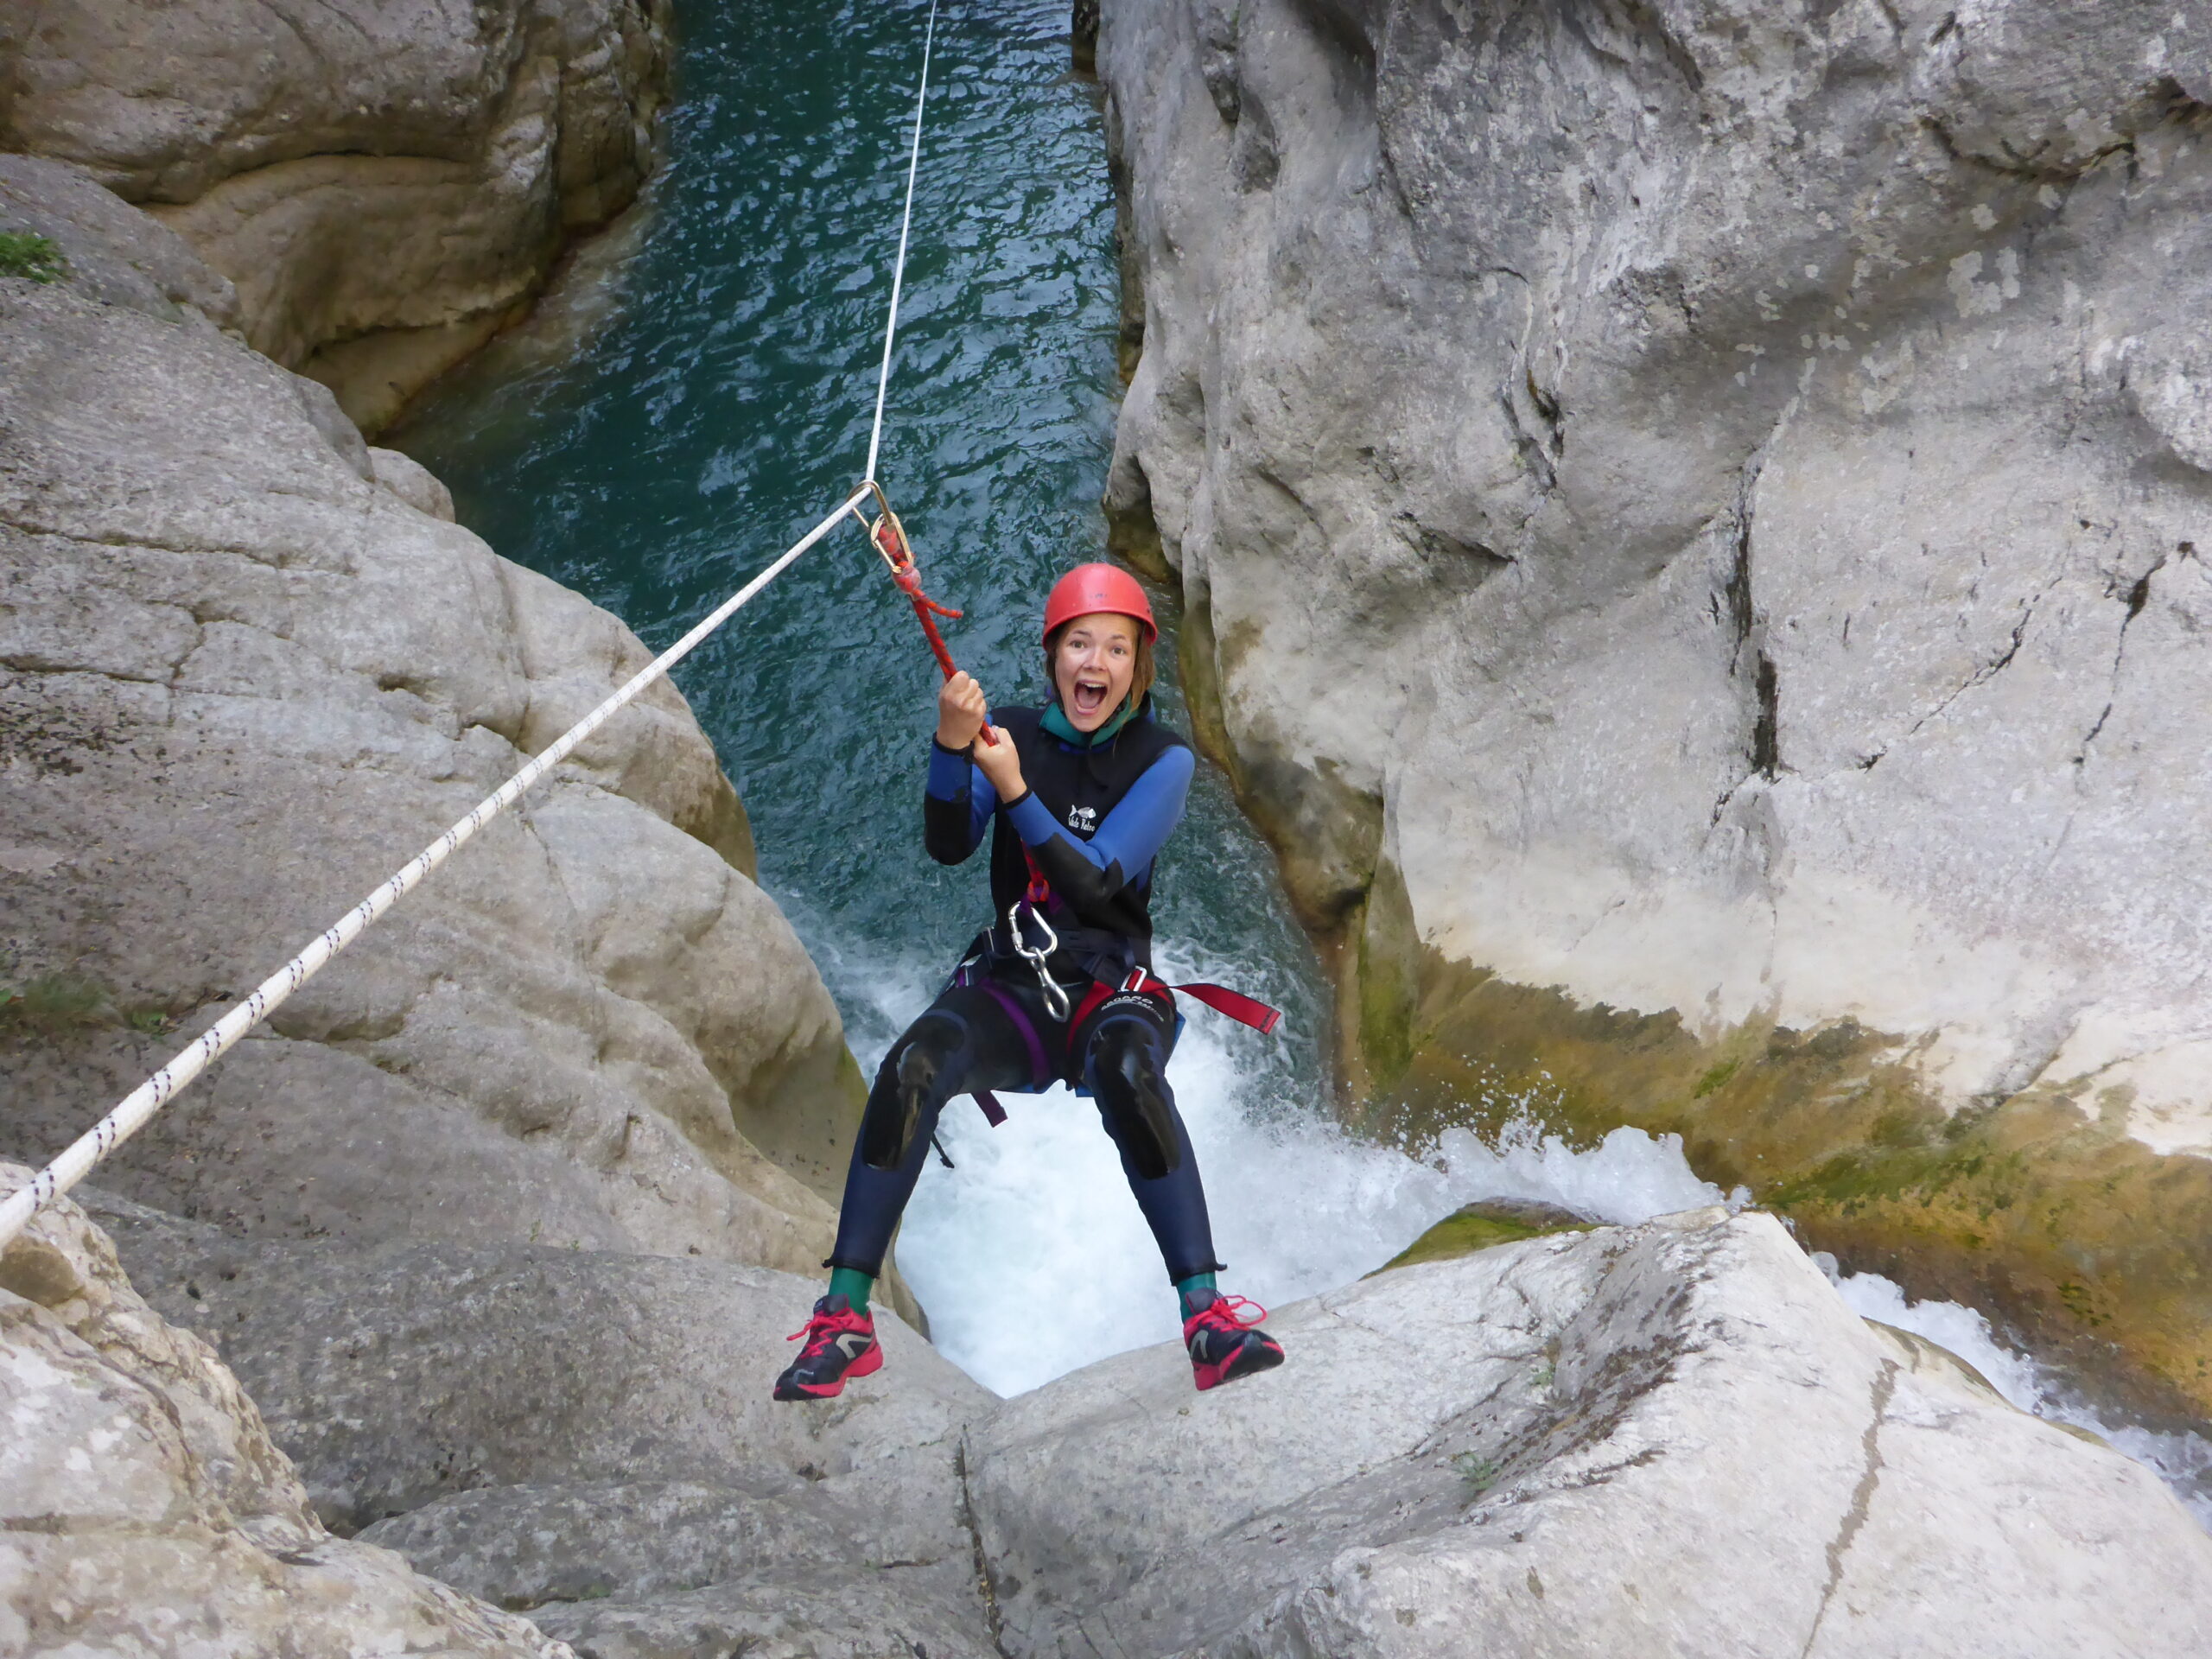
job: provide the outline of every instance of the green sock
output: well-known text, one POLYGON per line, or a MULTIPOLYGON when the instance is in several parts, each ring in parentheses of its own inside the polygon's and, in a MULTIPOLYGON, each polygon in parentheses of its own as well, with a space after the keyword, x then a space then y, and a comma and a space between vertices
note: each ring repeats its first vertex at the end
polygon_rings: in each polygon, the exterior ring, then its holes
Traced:
POLYGON ((1213 1272, 1205 1272, 1176 1281, 1176 1288, 1179 1297, 1183 1317, 1187 1319, 1196 1313, 1199 1305, 1217 1292, 1216 1276, 1213 1272))
POLYGON ((862 1315, 868 1314, 868 1297, 874 1283, 874 1277, 849 1268, 833 1268, 828 1291, 829 1295, 844 1295, 854 1313, 862 1315))

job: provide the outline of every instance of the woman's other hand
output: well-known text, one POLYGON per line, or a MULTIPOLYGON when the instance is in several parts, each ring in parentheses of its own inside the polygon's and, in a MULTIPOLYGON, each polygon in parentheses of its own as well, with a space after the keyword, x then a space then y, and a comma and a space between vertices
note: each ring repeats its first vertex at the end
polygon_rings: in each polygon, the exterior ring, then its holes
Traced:
POLYGON ((968 749, 985 725, 988 704, 981 686, 965 671, 958 671, 942 684, 938 701, 938 717, 936 741, 945 748, 957 752, 968 749))
POLYGON ((995 743, 976 743, 972 751, 972 760, 993 786, 1002 802, 1014 802, 1027 789, 1012 736, 1003 727, 990 727, 995 743))

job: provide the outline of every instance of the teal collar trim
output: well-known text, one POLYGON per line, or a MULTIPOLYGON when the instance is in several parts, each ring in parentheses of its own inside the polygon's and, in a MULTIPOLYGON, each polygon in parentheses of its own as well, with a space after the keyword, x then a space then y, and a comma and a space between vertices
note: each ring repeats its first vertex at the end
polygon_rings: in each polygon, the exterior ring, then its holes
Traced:
POLYGON ((1039 723, 1046 733, 1076 748, 1095 748, 1110 743, 1128 724, 1142 711, 1143 704, 1126 705, 1097 729, 1087 734, 1076 729, 1056 698, 1047 708, 1039 723))

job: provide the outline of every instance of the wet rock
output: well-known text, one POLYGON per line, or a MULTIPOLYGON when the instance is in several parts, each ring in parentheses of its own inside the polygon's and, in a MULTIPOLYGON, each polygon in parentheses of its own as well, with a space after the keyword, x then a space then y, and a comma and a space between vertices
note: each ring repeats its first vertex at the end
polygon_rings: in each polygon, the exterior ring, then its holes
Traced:
POLYGON ((2147 1470, 2008 1408, 1957 1367, 1916 1356, 1854 1317, 1771 1217, 1707 1211, 1630 1228, 1547 1237, 1389 1273, 1277 1314, 1286 1366, 1195 1400, 1173 1347, 1122 1355, 1008 1402, 970 1437, 970 1488, 1009 1650, 1018 1655, 1461 1656, 1476 1630, 1486 1652, 1664 1655, 1987 1654, 2183 1657, 2212 1640, 2212 1542, 2147 1470))
MULTIPOLYGON (((439 518, 434 480, 365 446, 324 390, 220 334, 229 290, 164 229, 63 168, 8 162, 0 189, 60 224, 71 268, 55 284, 0 279, 0 1071, 10 1098, 0 1150, 42 1163, 178 1047, 650 658, 620 622, 439 518)), ((99 1179, 127 1197, 243 1235, 367 1243, 396 1238, 671 1252, 812 1271, 831 1240, 829 1203, 861 1096, 836 1009, 787 922, 748 877, 752 848, 741 807, 681 696, 664 683, 607 727, 105 1166, 99 1179)))
POLYGON ((543 283, 567 231, 606 223, 630 200, 652 164, 654 119, 667 89, 667 8, 655 0, 505 0, 482 5, 417 0, 398 6, 352 0, 280 13, 239 0, 194 0, 149 12, 120 10, 88 0, 42 5, 36 29, 0 30, 0 146, 79 163, 129 200, 148 204, 238 287, 248 339, 278 360, 332 383, 348 414, 372 427, 390 418, 410 392, 483 341, 543 283))
POLYGON ((1502 1244, 1563 1231, 1587 1230, 1598 1223, 1562 1206, 1531 1200, 1494 1198, 1467 1204, 1431 1227, 1380 1271, 1460 1256, 1502 1244))
POLYGON ((1107 0, 1097 48, 1141 337, 1107 496, 1125 547, 1156 546, 1188 601, 1185 681, 1344 977, 1339 1018, 1363 1090, 1416 1092, 1431 1119, 1484 1089, 1550 1102, 1561 1126, 1680 1130, 1708 1178, 1748 1182, 1855 1262, 1913 1264, 1916 1288, 1986 1299, 2053 1345, 2124 1352, 2147 1408, 2212 1413, 2212 1303, 2196 1267, 2212 1244, 2212 1071, 2205 1065, 2212 862, 2169 826, 2212 811, 2202 754, 2212 670, 2196 642, 2211 610, 2202 315, 2212 300, 2212 13, 2203 5, 2010 0, 1972 9, 1860 0, 1605 8, 1107 0))
MULTIPOLYGON (((244 1659, 314 1652, 435 1653, 558 1659, 569 1651, 528 1624, 413 1572, 396 1553, 328 1535, 251 1402, 206 1342, 162 1320, 131 1289, 104 1236, 67 1201, 44 1212, 0 1259, 0 1648, 12 1654, 219 1652, 244 1659)), ((0 1164, 0 1192, 13 1191, 30 1172, 0 1164)))

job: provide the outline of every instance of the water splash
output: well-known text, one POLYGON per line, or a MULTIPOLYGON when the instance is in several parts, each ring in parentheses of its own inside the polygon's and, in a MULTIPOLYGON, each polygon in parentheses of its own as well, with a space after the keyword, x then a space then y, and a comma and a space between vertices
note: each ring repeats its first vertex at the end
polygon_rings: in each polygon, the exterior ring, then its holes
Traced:
MULTIPOLYGON (((1319 1081, 1295 1064, 1304 1045, 1280 1047, 1189 1005, 1189 1022, 1169 1070, 1206 1182, 1224 1288, 1272 1304, 1317 1294, 1371 1273, 1458 1206, 1484 1197, 1539 1199, 1623 1224, 1726 1200, 1688 1168, 1678 1140, 1623 1128, 1583 1152, 1518 1121, 1492 1146, 1466 1130, 1452 1130, 1427 1159, 1352 1137, 1330 1120, 1319 1081)), ((897 1250, 901 1268, 928 1308, 937 1345, 974 1377, 1002 1395, 1022 1392, 1099 1358, 1178 1336, 1179 1315, 1160 1260, 1092 1103, 1058 1086, 1041 1096, 1005 1096, 1010 1122, 995 1131, 963 1100, 948 1109, 941 1137, 957 1167, 931 1165, 915 1197, 897 1250)), ((926 1001, 926 981, 876 1001, 870 1060, 926 1001)), ((1160 953, 1169 978, 1200 976, 1201 952, 1173 946, 1160 953)))
POLYGON ((1833 1256, 1822 1252, 1813 1256, 1850 1307, 1859 1315, 1923 1336, 1973 1365, 2011 1404, 2037 1417, 2089 1430, 2121 1452, 2157 1472, 2208 1532, 2212 1532, 2212 1440, 2195 1433, 2153 1431, 2100 1410, 2055 1370, 1999 1339, 1986 1316, 1970 1306, 1946 1301, 1910 1301, 1895 1281, 1872 1273, 1843 1274, 1833 1256))

